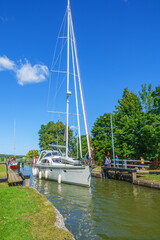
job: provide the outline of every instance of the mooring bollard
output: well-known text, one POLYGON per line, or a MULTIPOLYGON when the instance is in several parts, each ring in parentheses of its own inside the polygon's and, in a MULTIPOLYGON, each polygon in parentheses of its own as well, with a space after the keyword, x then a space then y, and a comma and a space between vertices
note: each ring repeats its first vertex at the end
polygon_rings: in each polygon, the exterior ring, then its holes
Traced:
POLYGON ((30 185, 30 175, 26 175, 27 176, 24 176, 25 180, 25 184, 24 182, 25 187, 29 187, 30 185))

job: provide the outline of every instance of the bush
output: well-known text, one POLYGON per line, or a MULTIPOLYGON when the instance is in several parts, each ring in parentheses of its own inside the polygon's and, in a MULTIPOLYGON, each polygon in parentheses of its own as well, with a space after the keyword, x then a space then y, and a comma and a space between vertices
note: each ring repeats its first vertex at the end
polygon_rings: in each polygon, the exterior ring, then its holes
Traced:
POLYGON ((100 159, 96 161, 96 165, 99 166, 105 165, 104 164, 104 160, 102 159, 100 159))

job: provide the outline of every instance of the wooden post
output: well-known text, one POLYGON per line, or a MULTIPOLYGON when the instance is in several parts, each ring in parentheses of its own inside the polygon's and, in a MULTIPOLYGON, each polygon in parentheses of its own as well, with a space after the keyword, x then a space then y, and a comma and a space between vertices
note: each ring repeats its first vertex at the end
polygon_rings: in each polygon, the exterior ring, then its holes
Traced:
POLYGON ((104 167, 103 169, 103 173, 102 174, 104 179, 108 179, 108 172, 104 167))
POLYGON ((132 185, 136 179, 136 172, 132 172, 132 185))
POLYGON ((20 162, 18 162, 18 172, 20 172, 20 162))
POLYGON ((7 177, 7 181, 9 179, 8 168, 8 163, 6 161, 6 167, 7 177))
POLYGON ((108 179, 108 171, 106 169, 105 174, 105 179, 108 179))
POLYGON ((117 179, 117 175, 115 170, 115 177, 114 175, 115 181, 117 179))

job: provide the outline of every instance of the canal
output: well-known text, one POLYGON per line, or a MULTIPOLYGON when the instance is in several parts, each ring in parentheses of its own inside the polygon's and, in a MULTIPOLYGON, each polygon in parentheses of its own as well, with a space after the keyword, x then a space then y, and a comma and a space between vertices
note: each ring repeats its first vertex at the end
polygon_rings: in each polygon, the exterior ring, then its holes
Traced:
MULTIPOLYGON (((121 239, 125 240, 138 239, 142 240, 145 239, 160 239, 160 192, 159 190, 147 188, 130 184, 130 183, 111 180, 105 180, 93 178, 92 181, 91 188, 86 188, 72 185, 62 184, 58 184, 57 182, 42 180, 31 177, 31 185, 47 197, 60 212, 63 215, 66 226, 76 239, 81 240, 92 239, 112 239, 110 240, 121 239)), ((31 174, 31 168, 25 165, 25 174, 31 174)))

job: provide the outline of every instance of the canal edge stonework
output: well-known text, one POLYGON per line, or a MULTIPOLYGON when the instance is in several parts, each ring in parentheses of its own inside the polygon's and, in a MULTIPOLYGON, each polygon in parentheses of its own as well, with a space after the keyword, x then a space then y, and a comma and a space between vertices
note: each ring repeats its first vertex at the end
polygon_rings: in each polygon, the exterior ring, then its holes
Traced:
POLYGON ((72 239, 75 240, 74 236, 73 235, 70 231, 66 228, 63 216, 61 214, 55 206, 49 201, 47 197, 39 192, 38 191, 38 190, 33 187, 29 187, 33 189, 37 192, 37 193, 46 197, 46 201, 52 204, 54 212, 55 212, 56 216, 56 222, 53 224, 60 229, 62 229, 68 231, 73 237, 72 239))
POLYGON ((137 185, 151 188, 160 189, 160 182, 155 182, 144 180, 135 179, 133 183, 133 184, 137 185))
MULTIPOLYGON (((111 171, 108 175, 109 180, 110 179, 122 181, 126 181, 134 184, 135 185, 136 185, 152 188, 156 189, 160 189, 160 182, 154 182, 145 180, 141 180, 137 178, 134 178, 133 181, 132 183, 132 177, 131 174, 128 174, 116 173, 116 175, 115 177, 115 173, 111 173, 111 171)), ((99 178, 103 178, 103 173, 98 171, 92 171, 92 177, 99 178)))

